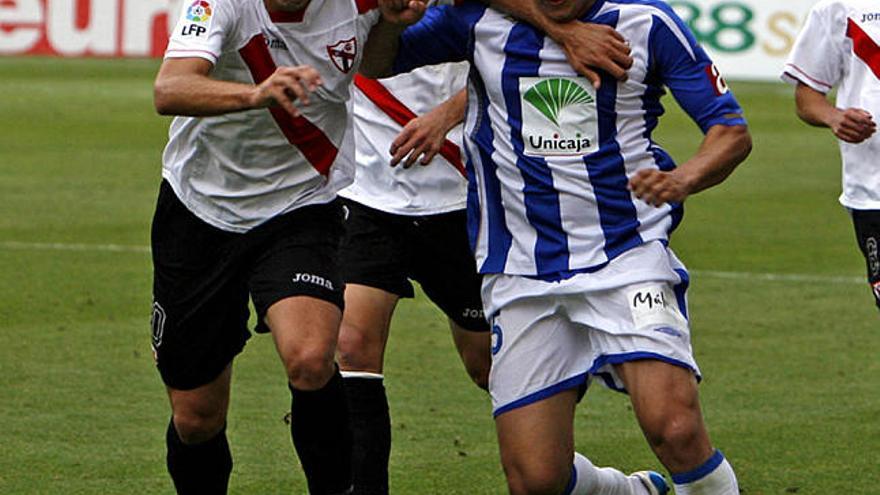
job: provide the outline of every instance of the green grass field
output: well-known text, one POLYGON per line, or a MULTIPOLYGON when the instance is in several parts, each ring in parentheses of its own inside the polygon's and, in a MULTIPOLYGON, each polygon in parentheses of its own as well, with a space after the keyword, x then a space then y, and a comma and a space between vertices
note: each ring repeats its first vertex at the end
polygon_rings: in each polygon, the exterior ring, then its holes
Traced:
MULTIPOLYGON (((0 381, 0 494, 148 494, 173 492, 164 469, 164 432, 170 410, 149 350, 150 267, 147 230, 160 177, 160 157, 169 120, 154 115, 150 96, 156 61, 82 61, 0 58, 0 381)), ((706 378, 700 391, 713 440, 735 464, 744 494, 879 494, 880 480, 880 331, 848 216, 838 204, 839 162, 835 143, 827 131, 808 128, 795 119, 790 89, 779 84, 733 84, 749 118, 756 146, 751 158, 724 185, 689 199, 684 224, 672 244, 694 274, 690 300, 696 352, 706 378)), ((471 385, 457 359, 442 315, 421 297, 401 304, 395 319, 387 362, 387 378, 393 417, 392 490, 399 494, 504 494, 488 398, 471 385)), ((230 492, 239 494, 304 493, 304 483, 282 419, 289 403, 284 374, 268 337, 254 337, 236 364, 229 434, 236 462, 230 492)), ((596 462, 626 469, 659 468, 636 427, 626 398, 595 386, 577 412, 577 447, 596 462)), ((697 129, 675 110, 662 121, 660 139, 678 159, 688 156, 700 142, 697 129)))

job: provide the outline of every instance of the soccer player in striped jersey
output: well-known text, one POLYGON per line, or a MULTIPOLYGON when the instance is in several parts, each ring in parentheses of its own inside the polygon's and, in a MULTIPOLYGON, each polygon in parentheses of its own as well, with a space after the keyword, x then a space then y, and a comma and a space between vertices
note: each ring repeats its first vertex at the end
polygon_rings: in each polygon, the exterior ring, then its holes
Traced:
POLYGON ((545 15, 559 21, 575 19, 609 25, 628 39, 634 60, 626 81, 616 81, 604 74, 598 87, 572 70, 559 46, 536 28, 472 1, 454 9, 438 7, 405 32, 391 23, 376 26, 367 49, 386 56, 373 58, 361 71, 376 77, 442 62, 468 60, 471 64, 464 144, 469 177, 469 231, 479 271, 484 274, 483 299, 492 326, 493 358, 489 383, 504 470, 512 494, 660 494, 670 489, 661 475, 643 470, 628 476, 613 468, 598 468, 574 450, 573 418, 579 390, 595 379, 630 396, 638 422, 656 455, 670 473, 678 495, 733 495, 739 493, 735 473, 723 455, 712 446, 701 415, 697 388, 700 372, 692 352, 685 292, 690 278, 668 245, 669 235, 682 219, 682 203, 688 196, 722 182, 750 152, 751 141, 741 109, 715 67, 684 24, 664 2, 652 0, 531 0, 545 15), (664 110, 659 102, 667 87, 705 135, 696 153, 678 167, 651 136, 664 110))
MULTIPOLYGON (((338 346, 338 357, 348 396, 352 422, 355 495, 379 495, 388 493, 388 463, 391 447, 390 415, 384 385, 384 355, 392 316, 399 299, 414 296, 411 280, 418 281, 428 298, 447 315, 455 346, 472 381, 485 390, 491 361, 489 327, 484 315, 480 293, 481 277, 476 271, 467 237, 466 220, 466 175, 460 150, 461 128, 466 100, 465 85, 469 68, 465 61, 422 68, 379 81, 357 76, 353 93, 357 171, 353 185, 339 192, 347 207, 346 232, 340 255, 345 288, 345 305, 338 346), (417 161, 426 166, 410 167, 417 161)), ((622 77, 631 60, 626 56, 628 50, 618 35, 605 26, 576 22, 546 26, 560 39, 570 36, 588 50, 607 37, 611 48, 604 55, 622 64, 608 67, 622 77)), ((529 15, 528 11, 518 10, 519 15, 529 15)))

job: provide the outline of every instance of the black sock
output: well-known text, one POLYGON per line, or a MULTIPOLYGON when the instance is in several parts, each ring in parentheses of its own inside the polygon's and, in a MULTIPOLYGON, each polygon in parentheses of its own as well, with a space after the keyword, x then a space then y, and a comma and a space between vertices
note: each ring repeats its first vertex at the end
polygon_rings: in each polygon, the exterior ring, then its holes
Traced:
POLYGON ((343 494, 348 492, 352 484, 351 461, 352 436, 349 419, 349 414, 342 377, 337 369, 333 377, 322 389, 311 391, 303 391, 290 387, 292 397, 291 414, 291 437, 307 478, 310 494, 315 495, 343 494))
POLYGON ((344 379, 351 417, 353 438, 352 459, 353 463, 354 495, 388 495, 388 465, 391 446, 391 426, 387 398, 382 378, 349 377, 344 379))
POLYGON ((191 494, 213 495, 226 493, 233 462, 225 432, 225 427, 213 438, 205 442, 192 445, 184 444, 179 437, 172 421, 170 421, 166 435, 167 455, 166 460, 168 469, 178 494, 184 495, 191 494))

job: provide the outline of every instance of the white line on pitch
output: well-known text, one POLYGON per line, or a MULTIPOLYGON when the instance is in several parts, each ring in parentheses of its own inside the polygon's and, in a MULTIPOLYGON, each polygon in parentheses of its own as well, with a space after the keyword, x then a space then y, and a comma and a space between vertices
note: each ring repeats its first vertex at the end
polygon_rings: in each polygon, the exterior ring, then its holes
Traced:
MULTIPOLYGON (((754 280, 779 282, 821 283, 842 284, 855 284, 862 285, 866 283, 865 278, 854 276, 837 276, 829 275, 739 272, 704 270, 689 270, 692 274, 698 277, 707 277, 737 280, 754 280)), ((94 252, 116 252, 149 253, 151 249, 147 246, 108 244, 80 244, 58 243, 43 243, 8 241, 0 241, 0 249, 11 250, 44 250, 94 252)))
POLYGON ((736 272, 701 270, 688 270, 695 276, 703 276, 716 278, 740 280, 756 280, 784 282, 820 283, 843 284, 857 284, 862 285, 867 284, 867 279, 862 277, 800 274, 765 273, 747 272, 736 272))
POLYGON ((109 244, 81 244, 59 243, 38 243, 30 242, 2 241, 0 244, 0 249, 13 250, 44 250, 67 251, 96 252, 125 252, 146 253, 150 253, 150 248, 145 246, 109 244))

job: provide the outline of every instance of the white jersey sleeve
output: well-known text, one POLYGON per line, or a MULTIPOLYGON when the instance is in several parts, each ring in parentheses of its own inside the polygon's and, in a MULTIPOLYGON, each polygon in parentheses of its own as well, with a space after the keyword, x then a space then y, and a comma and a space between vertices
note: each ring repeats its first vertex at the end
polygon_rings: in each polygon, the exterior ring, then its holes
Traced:
POLYGON ((185 1, 177 24, 171 36, 164 58, 190 58, 195 57, 205 59, 216 65, 225 47, 231 46, 236 43, 237 23, 240 16, 238 3, 232 0, 194 0, 193 2, 185 1))
POLYGON ((785 81, 793 84, 802 83, 821 93, 827 93, 839 83, 844 74, 845 63, 847 56, 845 49, 846 44, 847 12, 845 7, 837 0, 830 1, 824 0, 814 6, 790 54, 781 77, 785 81))

